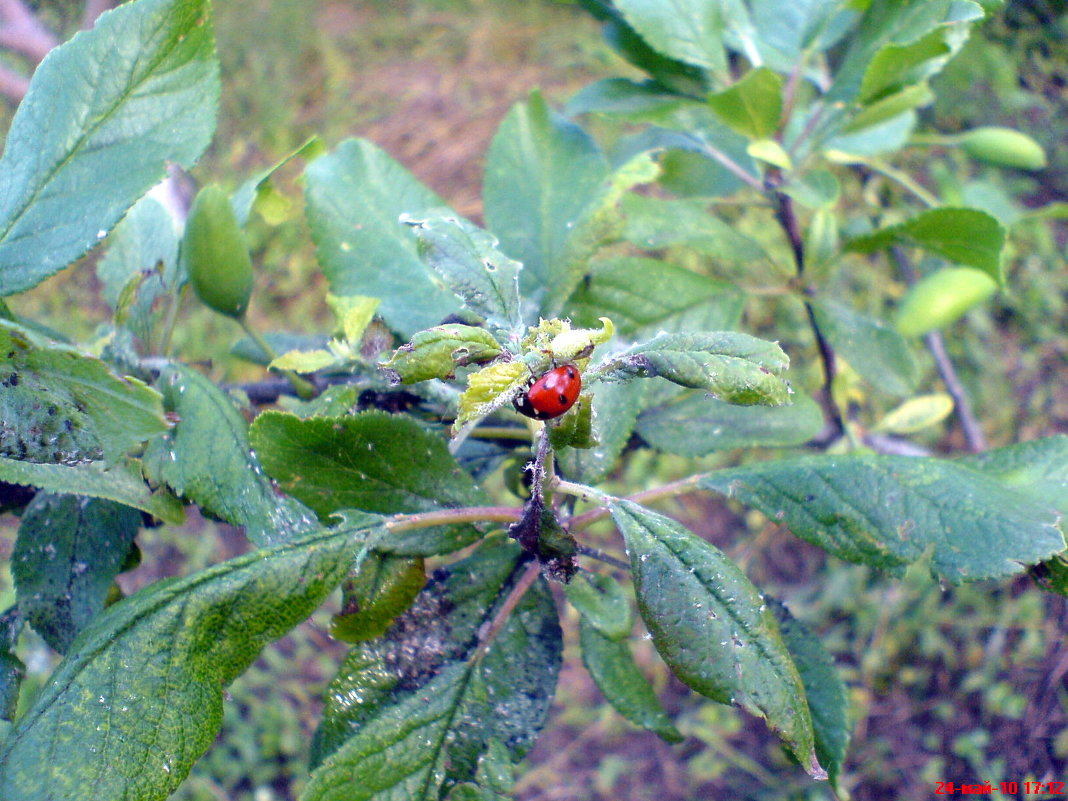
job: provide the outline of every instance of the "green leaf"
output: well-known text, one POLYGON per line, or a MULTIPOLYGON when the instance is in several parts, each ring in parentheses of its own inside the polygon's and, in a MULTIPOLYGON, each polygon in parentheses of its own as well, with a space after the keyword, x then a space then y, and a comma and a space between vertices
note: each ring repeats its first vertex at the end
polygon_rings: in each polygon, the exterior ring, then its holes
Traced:
POLYGON ((142 522, 141 513, 133 508, 105 500, 41 492, 24 510, 11 560, 11 566, 19 607, 27 622, 57 651, 65 654, 77 634, 102 610, 115 578, 121 570, 142 522))
POLYGON ((1002 253, 1006 238, 1005 231, 996 219, 981 210, 967 208, 939 208, 929 210, 900 223, 852 240, 847 245, 847 249, 856 252, 869 253, 899 244, 918 247, 958 264, 974 267, 985 272, 1003 287, 1002 253))
POLYGON ((572 479, 588 483, 598 483, 612 471, 629 440, 648 389, 645 382, 601 383, 587 389, 586 394, 592 396, 593 436, 597 443, 594 447, 579 450, 570 449, 557 454, 557 459, 564 473, 572 479))
POLYGON ((24 291, 63 268, 92 248, 142 194, 163 178, 168 161, 190 168, 207 146, 214 130, 219 84, 209 6, 207 0, 137 0, 100 17, 94 27, 51 51, 41 63, 11 125, 0 164, 0 296, 24 291))
POLYGON ((316 609, 347 573, 356 549, 378 525, 366 518, 303 540, 245 554, 182 579, 161 581, 107 609, 84 630, 33 704, 5 740, 0 754, 0 797, 25 801, 82 801, 88 787, 98 798, 163 801, 179 786, 193 764, 214 741, 222 720, 222 689, 251 664, 264 646, 281 636, 316 609))
POLYGON ((1064 554, 1059 554, 1035 566, 1032 570, 1032 574, 1038 584, 1045 590, 1063 596, 1068 596, 1068 563, 1065 559, 1064 554))
POLYGON ((331 621, 331 635, 346 642, 357 642, 380 637, 392 624, 395 618, 409 608, 425 583, 424 567, 422 558, 398 557, 371 552, 364 560, 357 573, 344 583, 342 609, 331 621))
POLYGON ((1030 494, 1042 503, 1051 505, 1063 515, 1068 516, 1068 435, 1062 434, 1012 445, 961 458, 958 463, 978 470, 1017 491, 1030 494))
POLYGON ((539 577, 488 644, 480 641, 521 574, 519 547, 498 537, 461 562, 436 572, 413 606, 381 640, 362 644, 352 650, 327 690, 324 718, 313 745, 312 760, 316 764, 301 801, 320 801, 399 798, 438 799, 444 784, 472 780, 480 768, 480 758, 497 741, 507 744, 512 759, 519 759, 531 746, 547 715, 561 659, 561 634, 552 597, 544 580, 539 577))
MULTIPOLYGON (((286 413, 266 412, 257 417, 250 430, 251 441, 268 474, 278 481, 284 490, 305 503, 324 519, 341 509, 349 508, 385 514, 426 512, 487 503, 487 497, 459 467, 442 439, 420 427, 414 420, 381 412, 366 412, 354 416, 301 418, 286 413)), ((457 524, 396 534, 376 545, 377 549, 400 555, 415 556, 449 552, 470 544, 481 535, 475 527, 457 524)))
POLYGON ((809 303, 819 329, 836 351, 872 386, 897 396, 906 396, 915 390, 920 377, 919 364, 905 339, 892 327, 882 321, 860 313, 848 306, 826 298, 815 298, 809 303))
POLYGON ((577 609, 585 620, 604 636, 612 640, 621 640, 629 636, 633 628, 633 615, 629 601, 619 582, 607 575, 583 572, 576 575, 564 588, 569 603, 577 609))
POLYGON ((335 316, 340 334, 347 343, 358 346, 373 320, 381 301, 377 298, 359 295, 336 295, 327 293, 326 302, 335 316))
POLYGON ((0 455, 40 463, 78 464, 103 457, 109 462, 117 462, 130 450, 167 429, 159 393, 134 378, 115 375, 107 364, 98 358, 88 356, 69 346, 50 341, 12 322, 0 319, 0 417, 4 422, 0 435, 0 455))
POLYGON ((952 56, 955 49, 959 48, 966 38, 967 28, 954 28, 942 26, 907 44, 892 44, 884 46, 875 54, 864 73, 858 98, 860 103, 867 105, 920 84, 937 73, 952 56))
POLYGON ((116 314, 116 320, 125 325, 144 342, 148 342, 157 316, 153 308, 161 297, 175 290, 181 279, 178 273, 178 237, 173 216, 154 198, 148 194, 135 204, 110 234, 107 253, 97 264, 97 276, 102 281, 104 298, 116 314), (125 297, 132 289, 132 296, 125 297))
POLYGON ((615 5, 628 23, 655 50, 673 59, 698 66, 722 75, 727 73, 727 56, 723 44, 726 11, 721 0, 676 0, 669 4, 646 0, 616 0, 615 5))
POLYGON ((277 370, 288 370, 303 374, 309 374, 337 364, 340 360, 338 356, 327 350, 316 350, 312 351, 289 351, 270 361, 269 368, 277 370))
POLYGON ((418 255, 414 234, 399 221, 403 214, 416 214, 428 209, 446 204, 382 150, 366 140, 349 139, 341 143, 333 153, 318 158, 306 168, 306 212, 321 266, 335 295, 368 295, 382 299, 378 312, 390 327, 406 336, 433 325, 457 310, 459 304, 450 292, 436 283, 418 255))
POLYGON ((902 336, 917 337, 948 326, 991 297, 997 290, 997 283, 988 273, 971 267, 941 267, 927 274, 917 282, 908 288, 895 313, 895 328, 902 336))
POLYGON ((779 142, 772 139, 753 140, 747 147, 747 153, 754 158, 772 165, 786 171, 793 170, 793 164, 789 155, 779 142))
POLYGON ((835 42, 850 26, 855 13, 844 8, 846 4, 838 0, 796 0, 785 4, 778 0, 749 0, 750 13, 756 34, 753 45, 767 65, 783 73, 788 73, 798 65, 806 51, 823 51, 835 42))
POLYGON ((844 131, 823 143, 824 156, 836 163, 855 163, 858 158, 876 156, 880 154, 892 154, 907 146, 918 120, 916 111, 908 110, 889 119, 871 124, 859 130, 844 131))
POLYGON ((271 180, 274 174, 296 158, 303 158, 310 162, 322 155, 325 151, 325 144, 319 136, 314 135, 273 165, 254 176, 241 185, 231 198, 236 218, 242 227, 246 225, 257 201, 269 197, 271 190, 271 180))
POLYGON ((736 231, 732 226, 710 212, 707 201, 699 200, 670 200, 633 194, 623 198, 622 208, 626 217, 625 239, 633 244, 647 250, 656 250, 673 246, 685 246, 716 260, 742 264, 768 260, 768 255, 759 243, 747 236, 736 231))
POLYGON ((621 57, 653 77, 658 84, 683 94, 702 95, 708 91, 709 80, 704 70, 667 56, 650 46, 627 22, 617 9, 602 0, 580 0, 581 4, 604 24, 602 29, 605 40, 621 57))
POLYGON ((69 493, 111 500, 145 511, 168 523, 179 524, 184 520, 183 506, 168 492, 163 489, 153 493, 143 479, 140 463, 132 460, 113 465, 100 461, 88 462, 75 465, 57 464, 39 464, 0 457, 0 481, 26 486, 31 486, 57 493, 69 493))
POLYGON ((823 207, 815 210, 810 218, 810 222, 804 235, 805 271, 814 282, 824 282, 841 255, 841 247, 838 216, 832 208, 823 207))
POLYGON ((652 336, 661 331, 671 332, 730 329, 739 323, 745 299, 731 284, 704 276, 665 261, 636 257, 618 257, 595 263, 592 274, 572 297, 567 306, 572 320, 579 325, 594 325, 600 317, 610 317, 621 335, 635 337, 652 336))
POLYGON ((803 395, 793 395, 791 404, 777 407, 737 406, 710 398, 703 394, 685 393, 669 400, 665 403, 643 411, 637 422, 636 433, 651 446, 659 450, 686 456, 703 456, 716 451, 752 447, 784 447, 802 445, 820 432, 824 424, 821 408, 810 398, 803 395))
POLYGON ((736 704, 767 721, 813 777, 825 777, 814 752, 812 721, 800 675, 782 639, 774 615, 742 571, 720 551, 673 520, 627 501, 611 502, 610 511, 625 540, 630 557, 640 612, 658 651, 675 674, 692 689, 723 704, 736 704))
MULTIPOLYGON (((499 238, 504 252, 524 264, 519 283, 523 295, 543 305, 551 293, 562 294, 563 286, 554 284, 567 275, 569 241, 577 224, 609 175, 608 162, 590 137, 580 128, 549 108, 540 94, 535 92, 528 101, 514 106, 497 131, 487 156, 484 184, 485 217, 489 227, 499 238)), ((570 293, 573 283, 559 299, 570 293)))
POLYGON ((841 192, 839 181, 832 172, 822 169, 815 169, 790 175, 790 181, 780 190, 805 207, 816 210, 832 207, 838 202, 841 192))
POLYGON ((895 2, 870 2, 856 30, 850 37, 848 49, 835 74, 835 80, 827 95, 827 101, 854 102, 859 96, 874 97, 881 91, 907 81, 912 76, 918 76, 915 82, 939 71, 952 53, 956 52, 966 39, 971 24, 984 16, 982 8, 969 0, 899 0, 895 2))
POLYGON ((777 344, 737 332, 709 332, 688 334, 661 334, 605 361, 588 372, 587 376, 616 381, 637 377, 659 376, 685 387, 704 389, 721 400, 742 405, 760 404, 783 405, 788 401, 789 389, 785 382, 776 376, 790 364, 788 358, 777 344))
POLYGON ((883 416, 871 430, 878 432, 886 432, 898 434, 911 434, 938 423, 948 417, 954 409, 954 401, 948 393, 931 393, 910 398, 883 416))
POLYGON ((584 617, 580 621, 580 645, 584 665, 597 686, 614 709, 626 719, 640 727, 654 732, 666 741, 672 743, 680 742, 684 739, 660 704, 650 684, 634 663, 632 654, 626 643, 611 639, 603 634, 584 617))
MULTIPOLYGON (((274 353, 286 353, 293 350, 303 350, 308 351, 326 348, 329 342, 329 337, 321 334, 297 334, 285 332, 264 332, 263 337, 274 353)), ((261 346, 250 338, 246 336, 239 339, 231 346, 230 353, 239 358, 265 367, 271 362, 273 357, 266 353, 261 346)))
POLYGON ((926 83, 920 83, 908 87, 870 103, 857 113, 843 129, 844 133, 848 134, 874 126, 892 119, 905 112, 931 104, 935 99, 934 94, 926 83))
POLYGON ((623 78, 607 78, 592 83, 580 90, 567 104, 564 110, 567 118, 592 113, 622 117, 631 123, 644 122, 659 123, 670 117, 671 113, 681 105, 693 101, 674 93, 665 90, 664 86, 655 82, 639 82, 623 78))
POLYGON ((279 497, 260 467, 260 462, 250 448, 248 425, 230 398, 203 375, 184 365, 171 365, 161 373, 160 382, 168 408, 179 416, 179 421, 173 430, 150 444, 144 459, 146 473, 156 482, 169 486, 179 495, 199 505, 209 512, 235 525, 244 526, 249 540, 258 545, 273 544, 300 536, 318 525, 310 511, 291 498, 279 497))
POLYGON ((705 475, 699 486, 733 497, 791 528, 794 534, 844 559, 896 571, 929 553, 934 574, 953 582, 1008 577, 1066 547, 1055 507, 963 463, 877 454, 854 454, 837 456, 814 456, 728 469, 705 475))
POLYGON ((497 239, 482 229, 457 216, 433 212, 418 218, 406 217, 402 220, 413 229, 419 243, 419 253, 453 293, 464 302, 465 306, 493 326, 510 334, 522 333, 522 321, 520 312, 519 277, 522 265, 499 252, 497 239))
POLYGON ((589 198, 579 220, 572 225, 565 252, 549 288, 547 304, 543 306, 543 316, 559 314, 565 301, 582 279, 591 262, 601 248, 618 243, 623 235, 625 222, 619 207, 622 200, 633 187, 652 182, 660 175, 661 169, 652 152, 643 150, 612 171, 589 198))
POLYGON ((11 722, 15 717, 17 710, 21 682, 25 676, 25 666, 19 658, 7 651, 0 651, 0 720, 11 722))
POLYGON ((482 328, 459 324, 449 324, 435 327, 416 333, 409 344, 399 347, 390 360, 380 366, 396 375, 396 379, 405 384, 410 384, 437 378, 453 378, 457 367, 490 361, 500 355, 502 349, 492 334, 482 328))
POLYGON ((747 72, 745 76, 727 89, 709 96, 707 101, 715 113, 731 128, 751 140, 768 139, 778 129, 783 107, 783 77, 765 67, 758 67, 747 72))
POLYGON ((767 598, 768 603, 778 622, 783 639, 793 658, 804 686, 812 719, 815 738, 815 749, 821 765, 826 769, 830 783, 841 796, 838 780, 845 758, 850 734, 846 688, 834 664, 833 658, 825 649, 819 638, 793 616, 785 606, 775 599, 767 598))

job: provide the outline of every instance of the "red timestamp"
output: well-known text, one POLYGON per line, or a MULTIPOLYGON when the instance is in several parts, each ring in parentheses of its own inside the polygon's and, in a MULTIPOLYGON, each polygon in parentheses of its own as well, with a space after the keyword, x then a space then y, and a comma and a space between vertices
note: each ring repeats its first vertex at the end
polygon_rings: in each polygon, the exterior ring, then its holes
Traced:
POLYGON ((986 782, 974 784, 947 782, 936 782, 935 795, 992 795, 996 794, 1017 796, 1021 794, 1026 795, 1061 796, 1068 795, 1068 782, 1060 781, 1050 781, 1046 782, 1032 781, 1017 782, 1013 781, 1006 781, 999 784, 993 784, 986 782))

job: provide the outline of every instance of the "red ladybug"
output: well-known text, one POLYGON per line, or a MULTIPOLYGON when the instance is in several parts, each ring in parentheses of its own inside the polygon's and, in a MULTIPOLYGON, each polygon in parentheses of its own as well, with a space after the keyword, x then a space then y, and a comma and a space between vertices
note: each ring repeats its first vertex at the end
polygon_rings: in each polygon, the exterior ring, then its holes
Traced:
POLYGON ((517 411, 526 416, 539 420, 547 420, 561 416, 573 406, 580 395, 582 384, 578 369, 572 365, 565 365, 551 370, 536 379, 526 392, 515 400, 514 405, 517 411))

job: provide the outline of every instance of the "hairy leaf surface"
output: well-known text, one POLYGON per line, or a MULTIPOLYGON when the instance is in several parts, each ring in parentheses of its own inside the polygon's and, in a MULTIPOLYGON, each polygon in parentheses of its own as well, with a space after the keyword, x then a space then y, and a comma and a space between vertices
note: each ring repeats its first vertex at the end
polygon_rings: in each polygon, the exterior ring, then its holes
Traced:
MULTIPOLYGON (((354 416, 301 419, 293 415, 267 411, 254 421, 251 431, 252 442, 266 470, 289 493, 306 503, 324 520, 339 509, 350 508, 386 514, 426 512, 485 503, 487 497, 459 467, 442 438, 432 435, 411 419, 379 412, 367 412, 354 416)), ((378 544, 379 549, 402 555, 426 555, 449 552, 477 540, 480 531, 469 525, 451 525, 398 534, 378 544)))
POLYGON ((414 801, 439 799, 442 786, 474 779, 482 756, 495 740, 505 744, 515 760, 529 749, 547 714, 562 654, 561 634, 554 604, 543 578, 538 578, 487 645, 481 641, 519 576, 521 552, 514 543, 500 538, 482 545, 471 557, 435 573, 413 605, 380 640, 361 644, 351 652, 327 691, 324 718, 313 748, 313 761, 318 765, 301 797, 302 801, 322 801, 401 798, 414 801))
POLYGON ((821 779, 824 775, 814 752, 813 727, 805 692, 798 670, 781 636, 777 622, 761 596, 742 571, 720 551, 673 520, 625 500, 610 503, 611 514, 624 537, 631 562, 640 612, 658 651, 675 674, 692 689, 723 704, 735 704, 768 721, 809 773, 821 779))
POLYGON ((0 797, 25 801, 83 801, 87 798, 163 801, 178 787, 197 758, 213 743, 222 720, 222 689, 252 663, 262 648, 308 616, 345 576, 359 546, 377 529, 375 520, 360 518, 300 541, 249 553, 181 579, 161 581, 107 609, 81 633, 32 706, 0 747, 0 797))
POLYGON ((49 53, 39 67, 11 125, 0 166, 0 296, 25 291, 64 267, 95 246, 135 201, 164 176, 167 161, 190 167, 205 149, 214 131, 219 82, 208 0, 138 0, 101 15, 92 29, 82 32, 49 53))
POLYGON ((593 369, 590 374, 602 376, 609 380, 623 380, 627 378, 659 376, 682 386, 706 390, 714 396, 729 403, 748 405, 752 404, 781 405, 788 401, 789 387, 778 375, 790 364, 787 356, 777 344, 737 332, 709 332, 700 333, 660 334, 647 342, 636 345, 593 369))
POLYGON ((789 527, 798 536, 842 558, 887 569, 897 570, 929 553, 935 574, 954 582, 1010 576, 1066 548, 1059 515, 1053 502, 1043 501, 967 464, 949 461, 874 454, 855 454, 838 456, 814 456, 727 469, 703 476, 700 486, 731 496, 789 527))
POLYGON ((75 637, 104 608, 107 595, 129 552, 142 522, 141 513, 136 509, 106 500, 41 492, 37 494, 23 513, 11 561, 11 568, 20 610, 30 624, 57 652, 66 653, 75 637))
POLYGON ((395 330, 406 337, 434 325, 458 309, 459 303, 450 291, 439 285, 418 256, 415 237, 409 228, 401 223, 401 216, 444 206, 444 202, 377 146, 365 140, 346 139, 332 153, 318 158, 307 167, 306 213, 320 262, 334 295, 361 295, 381 298, 378 314, 395 330))
POLYGON ((111 463, 118 462, 128 451, 168 429, 159 393, 135 378, 119 376, 103 360, 84 354, 70 346, 50 341, 12 322, 0 319, 0 456, 43 464, 79 464, 103 458, 111 463))
POLYGON ((175 492, 234 525, 244 526, 249 539, 259 545, 272 544, 295 538, 319 525, 311 511, 294 499, 278 496, 250 447, 248 425, 227 395, 196 370, 182 365, 171 365, 163 371, 160 382, 168 409, 176 413, 180 420, 170 433, 152 442, 144 458, 146 472, 156 481, 172 488, 175 492))

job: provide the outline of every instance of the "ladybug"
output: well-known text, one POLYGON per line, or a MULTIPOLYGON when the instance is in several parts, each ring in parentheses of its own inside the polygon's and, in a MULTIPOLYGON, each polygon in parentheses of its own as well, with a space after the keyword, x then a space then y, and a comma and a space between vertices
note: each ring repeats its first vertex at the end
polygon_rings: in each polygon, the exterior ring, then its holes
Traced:
POLYGON ((582 384, 579 370, 573 365, 565 365, 550 370, 535 380, 525 393, 519 396, 514 403, 516 410, 522 414, 537 420, 546 420, 558 417, 567 412, 575 403, 580 395, 582 384))

